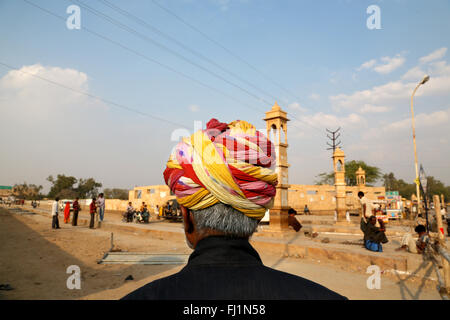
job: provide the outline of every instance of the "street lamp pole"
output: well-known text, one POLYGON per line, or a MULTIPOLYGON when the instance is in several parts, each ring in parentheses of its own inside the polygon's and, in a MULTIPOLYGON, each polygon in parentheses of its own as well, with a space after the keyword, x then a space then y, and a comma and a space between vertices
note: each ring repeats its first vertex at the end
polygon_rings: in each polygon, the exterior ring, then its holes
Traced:
POLYGON ((419 178, 418 163, 416 146, 415 129, 414 111, 413 106, 413 99, 415 94, 419 87, 427 82, 430 78, 427 74, 423 79, 415 88, 412 94, 411 99, 411 103, 412 123, 413 136, 414 152, 415 159, 416 183, 416 193, 418 205, 418 213, 422 212, 421 211, 420 200, 420 195, 419 184, 417 183, 419 178))

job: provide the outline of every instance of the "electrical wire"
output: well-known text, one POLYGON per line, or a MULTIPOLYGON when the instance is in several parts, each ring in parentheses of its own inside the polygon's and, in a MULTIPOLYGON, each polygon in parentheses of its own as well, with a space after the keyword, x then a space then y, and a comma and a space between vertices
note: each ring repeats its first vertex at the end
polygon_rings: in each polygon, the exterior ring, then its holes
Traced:
POLYGON ((214 39, 185 20, 166 7, 162 5, 158 2, 154 0, 151 1, 160 8, 187 26, 191 29, 198 33, 211 42, 225 51, 236 59, 240 61, 246 65, 251 69, 270 82, 296 99, 300 101, 300 99, 293 93, 289 90, 285 88, 280 84, 275 81, 270 77, 266 75, 244 59, 214 39))
POLYGON ((16 67, 10 65, 6 63, 0 61, 0 65, 1 65, 11 70, 13 70, 29 75, 33 77, 60 87, 89 97, 103 102, 110 105, 132 112, 151 118, 155 120, 161 121, 177 127, 187 128, 186 126, 170 120, 165 119, 161 117, 153 115, 134 109, 122 104, 117 103, 113 101, 94 95, 90 93, 70 87, 50 79, 28 72, 22 70, 16 67))
MULTIPOLYGON (((98 33, 84 26, 83 26, 82 30, 83 30, 111 43, 144 59, 160 66, 187 79, 200 85, 213 91, 217 92, 226 97, 247 107, 260 112, 262 111, 236 98, 221 90, 211 86, 184 73, 172 67, 160 62, 137 51, 128 47, 125 45, 108 37, 98 33)), ((65 18, 54 13, 28 0, 22 0, 25 2, 35 7, 40 10, 49 14, 65 22, 65 18)))
POLYGON ((269 97, 275 101, 281 101, 280 98, 276 97, 270 93, 257 87, 251 83, 235 73, 229 70, 207 57, 201 53, 189 47, 176 39, 165 33, 153 25, 147 22, 133 14, 113 4, 106 0, 98 0, 110 8, 131 20, 132 20, 167 39, 185 50, 202 59, 213 65, 226 73, 243 82, 250 86, 261 93, 269 97))
POLYGON ((72 0, 93 14, 101 18, 106 20, 124 30, 135 35, 136 36, 172 54, 190 64, 200 69, 218 79, 223 81, 228 84, 240 90, 246 94, 259 101, 271 106, 271 102, 264 99, 235 83, 228 80, 215 72, 210 70, 175 51, 162 44, 155 40, 143 34, 111 17, 107 15, 102 13, 95 9, 78 0, 72 0))
MULTIPOLYGON (((130 52, 158 65, 171 71, 186 78, 203 86, 209 89, 217 92, 241 104, 246 107, 259 112, 264 112, 258 108, 252 106, 232 96, 221 90, 211 86, 186 74, 171 67, 128 47, 127 46, 108 37, 100 34, 84 26, 82 29, 92 34, 116 45, 130 52)), ((35 7, 40 10, 49 14, 61 20, 65 21, 65 18, 54 13, 28 0, 22 0, 25 2, 35 7)), ((297 118, 291 114, 292 117, 310 127, 322 133, 324 131, 308 123, 297 118)), ((128 27, 124 25, 119 22, 117 22, 118 25, 122 25, 127 31, 128 27)), ((104 14, 98 13, 97 16, 100 15, 106 16, 104 14)), ((302 129, 297 126, 293 125, 295 127, 302 129)), ((91 12, 95 10, 94 8, 91 12)), ((108 18, 104 18, 108 20, 108 18)), ((114 24, 116 23, 110 22, 114 24)))

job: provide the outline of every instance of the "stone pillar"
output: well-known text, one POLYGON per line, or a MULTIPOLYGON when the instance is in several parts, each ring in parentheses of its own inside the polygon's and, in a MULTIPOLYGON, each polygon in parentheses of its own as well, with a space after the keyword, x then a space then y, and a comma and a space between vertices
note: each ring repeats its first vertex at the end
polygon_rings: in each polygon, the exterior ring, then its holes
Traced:
POLYGON ((345 170, 345 154, 340 148, 336 148, 333 154, 333 159, 335 178, 336 202, 337 221, 346 221, 346 193, 345 170))
POLYGON ((288 197, 288 191, 289 187, 288 178, 288 171, 289 165, 287 161, 287 150, 288 146, 287 141, 287 120, 288 122, 287 113, 282 110, 281 109, 276 102, 270 111, 266 112, 266 116, 264 119, 267 125, 267 137, 275 144, 276 160, 276 171, 278 175, 278 184, 276 187, 276 195, 274 199, 274 206, 270 211, 269 226, 271 231, 283 231, 289 229, 288 222, 288 212, 289 208, 288 197), (282 134, 284 134, 284 139, 281 139, 282 134))
POLYGON ((360 166, 359 168, 356 172, 356 181, 358 188, 365 187, 366 182, 365 179, 365 172, 360 166))

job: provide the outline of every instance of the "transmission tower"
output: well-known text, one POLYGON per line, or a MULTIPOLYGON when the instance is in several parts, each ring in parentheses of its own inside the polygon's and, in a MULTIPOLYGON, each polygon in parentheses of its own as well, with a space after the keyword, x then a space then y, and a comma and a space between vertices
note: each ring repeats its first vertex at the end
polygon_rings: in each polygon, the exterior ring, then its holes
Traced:
POLYGON ((333 154, 337 147, 342 147, 341 145, 341 141, 337 141, 337 140, 340 136, 340 134, 339 132, 341 128, 340 127, 335 131, 331 131, 327 129, 325 130, 332 135, 333 136, 331 136, 327 134, 327 136, 330 140, 332 144, 331 145, 328 141, 327 144, 330 148, 327 148, 327 150, 333 150, 333 154))

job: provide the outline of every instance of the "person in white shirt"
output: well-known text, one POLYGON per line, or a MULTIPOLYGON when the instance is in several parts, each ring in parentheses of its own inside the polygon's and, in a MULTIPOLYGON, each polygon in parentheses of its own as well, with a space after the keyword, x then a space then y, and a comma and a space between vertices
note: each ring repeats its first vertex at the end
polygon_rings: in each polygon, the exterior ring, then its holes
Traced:
POLYGON ((56 196, 55 200, 52 205, 52 228, 55 229, 60 229, 58 217, 58 210, 59 212, 58 204, 59 198, 57 197, 56 196))
POLYGON ((366 223, 367 219, 373 215, 373 205, 371 200, 367 199, 362 191, 361 191, 359 192, 358 193, 358 197, 359 197, 362 210, 362 216, 365 220, 366 223))
POLYGON ((368 219, 374 214, 372 213, 373 209, 372 202, 364 196, 364 192, 360 191, 359 190, 358 195, 360 202, 362 211, 361 216, 360 228, 363 233, 365 233, 366 227, 368 223, 368 219))
POLYGON ((100 222, 102 222, 104 217, 105 207, 105 203, 104 194, 102 193, 100 193, 96 204, 99 209, 99 218, 100 222))

